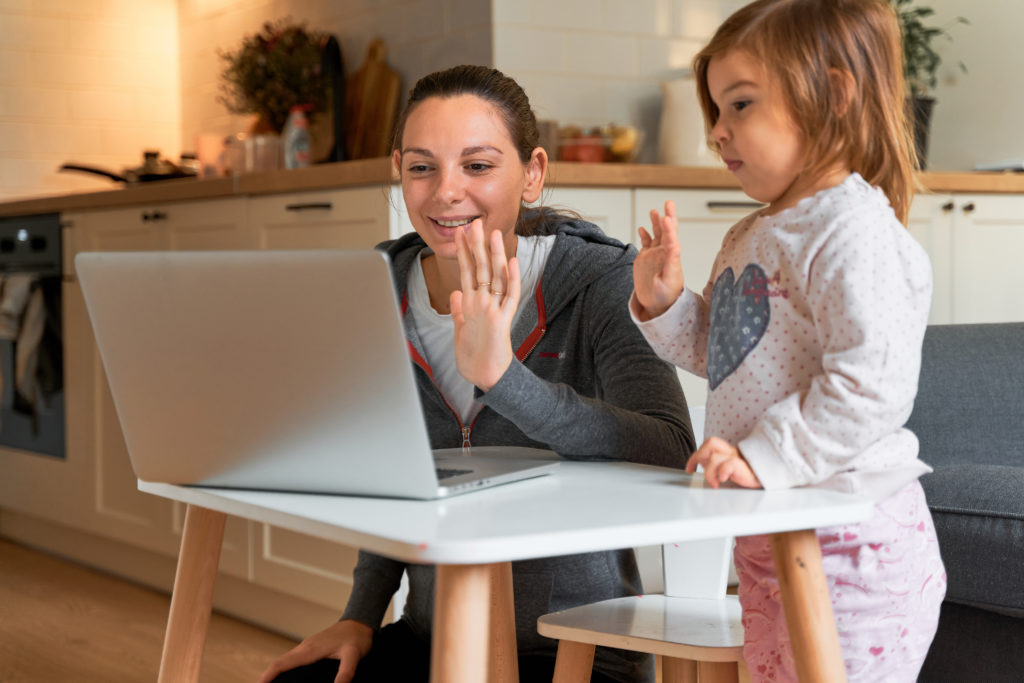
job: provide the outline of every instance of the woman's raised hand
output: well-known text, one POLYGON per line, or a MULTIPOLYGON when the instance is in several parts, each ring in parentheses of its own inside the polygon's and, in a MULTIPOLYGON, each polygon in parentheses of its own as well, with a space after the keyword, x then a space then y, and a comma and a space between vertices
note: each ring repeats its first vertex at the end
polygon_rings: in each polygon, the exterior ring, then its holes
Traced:
POLYGON ((520 277, 517 259, 507 260, 501 233, 494 230, 486 241, 481 221, 477 218, 467 228, 456 233, 457 256, 460 270, 461 290, 452 292, 450 300, 451 312, 454 324, 454 348, 457 369, 464 378, 484 391, 488 391, 502 376, 512 361, 511 326, 520 298, 520 277))
POLYGON ((680 261, 681 248, 677 236, 677 220, 673 201, 665 201, 665 215, 661 216, 657 210, 652 209, 650 213, 653 236, 642 227, 638 228, 642 247, 633 267, 635 296, 642 308, 639 317, 645 321, 663 314, 681 294, 684 284, 684 277, 680 261))

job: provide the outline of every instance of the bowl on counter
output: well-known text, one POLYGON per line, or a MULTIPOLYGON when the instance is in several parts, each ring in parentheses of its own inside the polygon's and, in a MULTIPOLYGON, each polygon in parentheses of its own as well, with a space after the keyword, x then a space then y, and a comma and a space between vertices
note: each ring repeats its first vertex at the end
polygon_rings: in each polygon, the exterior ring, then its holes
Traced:
POLYGON ((634 126, 609 125, 592 128, 586 131, 577 126, 566 126, 561 128, 559 132, 557 157, 559 161, 596 163, 601 162, 633 162, 643 140, 643 132, 634 126))

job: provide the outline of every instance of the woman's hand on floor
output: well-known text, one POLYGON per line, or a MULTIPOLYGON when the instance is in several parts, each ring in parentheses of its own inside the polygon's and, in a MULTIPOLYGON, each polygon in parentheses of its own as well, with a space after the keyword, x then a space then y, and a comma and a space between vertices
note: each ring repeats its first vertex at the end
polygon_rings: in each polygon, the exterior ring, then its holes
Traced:
POLYGON ((270 683, 276 677, 283 672, 327 658, 340 659, 339 670, 334 683, 349 683, 354 676, 358 662, 368 653, 372 645, 373 629, 359 622, 351 620, 343 620, 305 639, 298 645, 274 661, 261 676, 258 683, 270 683))

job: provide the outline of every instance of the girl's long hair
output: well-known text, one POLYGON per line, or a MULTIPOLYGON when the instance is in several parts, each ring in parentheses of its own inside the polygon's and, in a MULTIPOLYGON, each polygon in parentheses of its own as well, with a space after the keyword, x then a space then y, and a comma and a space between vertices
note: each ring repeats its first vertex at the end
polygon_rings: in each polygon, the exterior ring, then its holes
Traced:
POLYGON ((916 155, 909 121, 903 75, 901 37, 897 17, 891 6, 882 0, 756 0, 729 17, 693 62, 710 147, 717 150, 710 133, 720 114, 710 95, 706 76, 711 60, 732 50, 745 50, 763 64, 771 81, 781 88, 793 119, 802 132, 806 143, 805 174, 816 175, 841 162, 884 191, 898 218, 905 224, 915 185, 916 155))

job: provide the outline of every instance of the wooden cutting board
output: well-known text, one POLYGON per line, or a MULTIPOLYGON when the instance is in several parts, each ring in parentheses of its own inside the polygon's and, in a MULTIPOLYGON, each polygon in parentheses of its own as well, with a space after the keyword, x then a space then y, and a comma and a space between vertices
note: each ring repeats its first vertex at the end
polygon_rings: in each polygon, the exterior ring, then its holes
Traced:
POLYGON ((346 85, 346 146, 348 159, 356 159, 386 156, 390 153, 394 124, 400 95, 401 79, 399 74, 386 64, 386 44, 380 39, 373 39, 369 45, 365 62, 348 79, 346 85))

